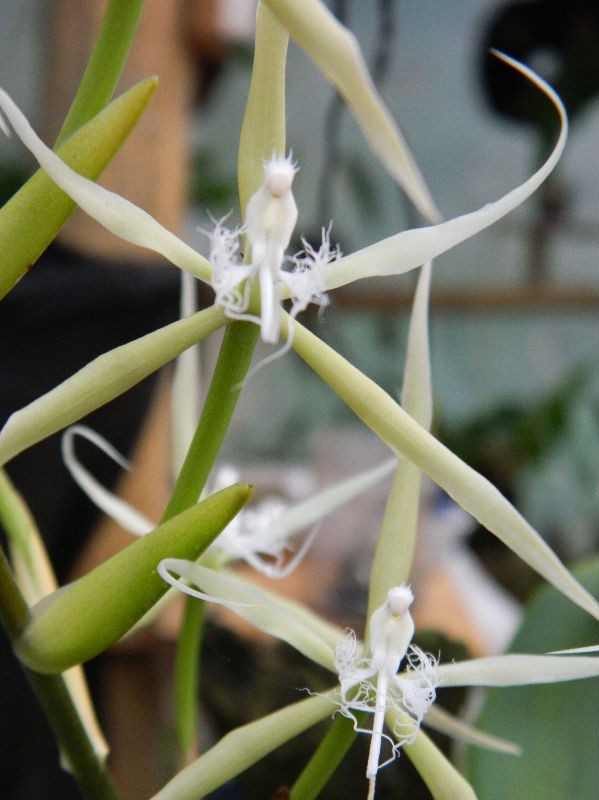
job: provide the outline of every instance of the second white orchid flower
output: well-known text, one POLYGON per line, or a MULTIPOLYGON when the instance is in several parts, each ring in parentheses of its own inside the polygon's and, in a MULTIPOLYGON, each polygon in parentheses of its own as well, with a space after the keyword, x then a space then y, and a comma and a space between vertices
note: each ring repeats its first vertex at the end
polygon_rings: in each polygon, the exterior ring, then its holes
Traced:
POLYGON ((379 768, 394 760, 400 747, 414 741, 423 718, 435 699, 435 688, 437 683, 436 660, 411 643, 414 632, 414 624, 409 610, 413 600, 411 589, 403 585, 389 589, 386 600, 373 614, 370 620, 370 657, 364 657, 352 630, 337 647, 335 665, 339 675, 341 696, 340 711, 353 721, 356 730, 371 734, 371 743, 366 775, 369 782, 369 800, 374 799, 376 779, 379 768), (365 711, 374 714, 372 731, 359 727, 355 713, 365 711), (383 732, 386 712, 393 709, 397 715, 392 737, 383 732), (380 756, 383 740, 387 740, 392 746, 391 756, 381 764, 380 756), (405 659, 408 665, 407 673, 401 677, 398 673, 400 666, 405 659))

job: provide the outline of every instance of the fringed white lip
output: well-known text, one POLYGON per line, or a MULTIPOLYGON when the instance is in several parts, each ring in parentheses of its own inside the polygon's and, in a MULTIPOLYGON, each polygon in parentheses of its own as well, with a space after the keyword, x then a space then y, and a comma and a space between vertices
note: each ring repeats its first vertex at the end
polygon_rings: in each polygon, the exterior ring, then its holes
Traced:
POLYGON ((285 255, 298 215, 292 189, 293 178, 298 169, 290 157, 275 156, 264 164, 264 181, 247 203, 245 225, 229 231, 220 220, 210 234, 210 261, 213 266, 212 284, 217 301, 231 318, 251 320, 260 326, 262 340, 270 345, 279 342, 280 326, 280 308, 282 292, 285 288, 292 301, 291 317, 295 317, 311 303, 325 305, 327 300, 324 290, 327 264, 339 257, 338 248, 331 248, 329 230, 323 230, 321 246, 317 251, 304 241, 304 251, 294 256, 285 255), (258 281, 260 296, 260 317, 249 313, 250 283, 254 278, 258 281), (244 264, 239 254, 241 234, 246 234, 251 260, 244 264), (290 264, 292 269, 286 269, 286 264, 290 264))
POLYGON ((395 759, 401 747, 414 741, 422 720, 435 699, 437 660, 411 644, 414 631, 414 624, 409 610, 413 600, 410 587, 402 584, 389 590, 385 601, 372 615, 369 625, 370 642, 369 646, 370 656, 364 656, 352 630, 337 647, 335 665, 339 675, 341 697, 340 704, 341 713, 352 721, 356 730, 369 734, 371 739, 366 775, 369 782, 368 800, 374 800, 378 770, 395 759), (391 708, 400 713, 402 719, 393 727, 392 736, 384 732, 385 715, 391 708), (360 711, 366 711, 373 714, 372 729, 359 727, 355 714, 360 711), (381 763, 381 749, 384 740, 391 744, 391 755, 381 763), (405 659, 408 665, 407 672, 399 676, 399 667, 405 659))

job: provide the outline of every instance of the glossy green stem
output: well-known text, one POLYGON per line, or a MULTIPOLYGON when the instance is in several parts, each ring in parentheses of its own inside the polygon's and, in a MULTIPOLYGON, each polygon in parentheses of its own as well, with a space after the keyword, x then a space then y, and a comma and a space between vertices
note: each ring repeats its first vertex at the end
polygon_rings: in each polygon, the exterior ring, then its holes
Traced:
POLYGON ((204 603, 187 596, 185 604, 184 614, 178 641, 175 659, 175 730, 179 751, 184 766, 197 756, 197 714, 200 677, 200 651, 204 626, 204 603))
MULTIPOLYGON (((252 323, 234 321, 229 324, 225 331, 216 367, 200 419, 169 503, 163 515, 163 522, 196 502, 205 485, 225 437, 241 391, 241 386, 248 371, 260 328, 252 323)), ((195 749, 196 735, 196 712, 198 704, 199 676, 198 658, 203 622, 203 605, 193 598, 187 598, 181 631, 178 638, 175 665, 175 728, 177 735, 179 751, 184 760, 195 749)))
POLYGON ((225 437, 241 391, 241 386, 248 370, 259 332, 258 326, 249 322, 232 321, 226 328, 217 363, 200 420, 179 475, 172 495, 163 516, 162 521, 166 520, 197 502, 199 496, 205 485, 225 437))

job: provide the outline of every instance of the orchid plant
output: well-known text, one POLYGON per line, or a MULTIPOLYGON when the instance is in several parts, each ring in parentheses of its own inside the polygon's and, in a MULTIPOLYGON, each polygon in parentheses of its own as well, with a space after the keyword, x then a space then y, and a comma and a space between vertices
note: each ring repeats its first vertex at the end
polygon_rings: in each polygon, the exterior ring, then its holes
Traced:
MULTIPOLYGON (((55 727, 66 765, 73 773, 85 798, 114 799, 119 796, 104 765, 106 750, 81 682, 65 684, 61 675, 108 648, 148 615, 170 587, 189 596, 189 603, 218 602, 331 672, 331 687, 229 733, 170 780, 153 800, 193 800, 204 796, 310 726, 336 715, 324 744, 340 756, 355 732, 371 738, 363 794, 374 800, 378 771, 405 751, 436 800, 476 797, 473 789, 422 730, 425 725, 477 745, 514 754, 518 747, 479 732, 436 706, 437 695, 450 686, 509 686, 580 679, 599 675, 599 660, 590 649, 543 655, 505 655, 448 663, 413 644, 410 574, 416 544, 421 474, 425 473, 471 515, 574 604, 599 619, 599 605, 501 493, 430 434, 432 411, 428 332, 428 301, 433 259, 499 220, 529 197, 554 169, 566 144, 567 122, 563 105, 553 90, 527 67, 502 54, 496 54, 547 97, 560 121, 560 132, 550 156, 535 173, 503 197, 475 211, 443 221, 397 125, 371 81, 355 37, 319 1, 262 0, 258 3, 254 63, 239 149, 239 194, 243 225, 229 230, 221 219, 209 233, 209 252, 206 258, 130 202, 93 181, 102 165, 85 159, 96 126, 102 139, 115 127, 102 120, 107 113, 135 116, 144 104, 132 95, 88 122, 109 101, 122 61, 107 42, 133 37, 135 16, 115 27, 113 1, 91 65, 111 84, 100 97, 93 81, 85 82, 72 112, 63 149, 55 153, 41 141, 11 98, 0 89, 0 125, 7 136, 14 131, 46 173, 21 194, 32 210, 34 194, 61 191, 116 236, 160 254, 179 269, 214 288, 214 304, 101 356, 51 391, 13 414, 0 433, 0 464, 53 433, 67 428, 62 444, 68 469, 98 505, 139 536, 133 544, 70 586, 58 589, 52 580, 35 527, 7 478, 2 475, 0 511, 9 535, 13 567, 1 556, 0 603, 2 618, 20 658, 55 727), (249 369, 258 336, 285 357, 292 348, 391 451, 391 459, 375 469, 323 490, 289 507, 266 505, 242 510, 252 488, 216 473, 215 462, 249 369), (354 253, 341 255, 326 220, 318 249, 304 241, 302 253, 287 252, 299 212, 293 196, 293 180, 298 167, 285 140, 285 63, 288 38, 292 37, 346 102, 373 153, 427 221, 427 225, 398 233, 354 253), (86 436, 117 459, 119 455, 78 420, 221 329, 226 329, 209 392, 161 522, 148 521, 102 487, 75 458, 74 436, 86 436), (240 559, 274 579, 290 572, 305 554, 315 533, 308 533, 294 553, 291 538, 393 471, 393 479, 370 576, 365 639, 235 572, 232 563, 240 559), (297 321, 310 302, 324 307, 334 289, 368 278, 394 275, 419 268, 400 403, 297 321), (78 170, 69 166, 73 147, 80 156, 78 170)), ((289 791, 294 800, 317 796, 337 764, 318 751, 289 791)), ((21 206, 8 204, 1 217, 14 261, 13 283, 32 257, 16 231, 21 206)), ((194 735, 196 707, 191 665, 184 663, 175 680, 189 688, 178 714, 192 723, 180 726, 181 750, 188 750, 194 735)), ((49 242, 64 218, 49 209, 46 238, 49 242)), ((183 419, 191 397, 175 393, 176 418, 183 419)), ((190 615, 179 632, 182 650, 196 623, 190 615)), ((37 224, 31 209, 27 223, 37 224)))

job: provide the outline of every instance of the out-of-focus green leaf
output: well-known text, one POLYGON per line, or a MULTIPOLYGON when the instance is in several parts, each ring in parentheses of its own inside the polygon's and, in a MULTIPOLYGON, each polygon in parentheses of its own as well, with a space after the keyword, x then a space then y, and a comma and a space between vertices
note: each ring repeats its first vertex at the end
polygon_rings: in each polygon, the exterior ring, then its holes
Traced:
MULTIPOLYGON (((0 210, 0 298, 4 296, 33 265, 58 232, 75 208, 75 204, 42 170, 38 170, 26 184, 0 210)), ((76 171, 91 179, 96 179, 107 165, 126 139, 146 107, 157 85, 157 78, 151 77, 142 81, 119 97, 68 139, 57 151, 59 156, 76 171)))
MULTIPOLYGON (((525 798, 529 800, 568 800, 596 797, 597 788, 599 745, 599 687, 596 679, 557 684, 490 690, 477 726, 497 736, 510 739, 521 745, 523 752, 521 759, 472 748, 467 761, 467 774, 480 800, 504 800, 508 798, 525 798)), ((596 644, 599 634, 596 622, 550 587, 544 587, 532 602, 522 625, 510 648, 514 652, 544 652, 596 644)), ((599 594, 599 559, 593 558, 573 572, 591 593, 599 594)))
POLYGON ((94 359, 60 384, 11 415, 0 432, 0 465, 4 464, 23 450, 61 429, 79 420, 87 414, 122 394, 187 349, 212 333, 225 323, 224 311, 218 306, 211 306, 190 316, 176 321, 105 353, 94 359))

